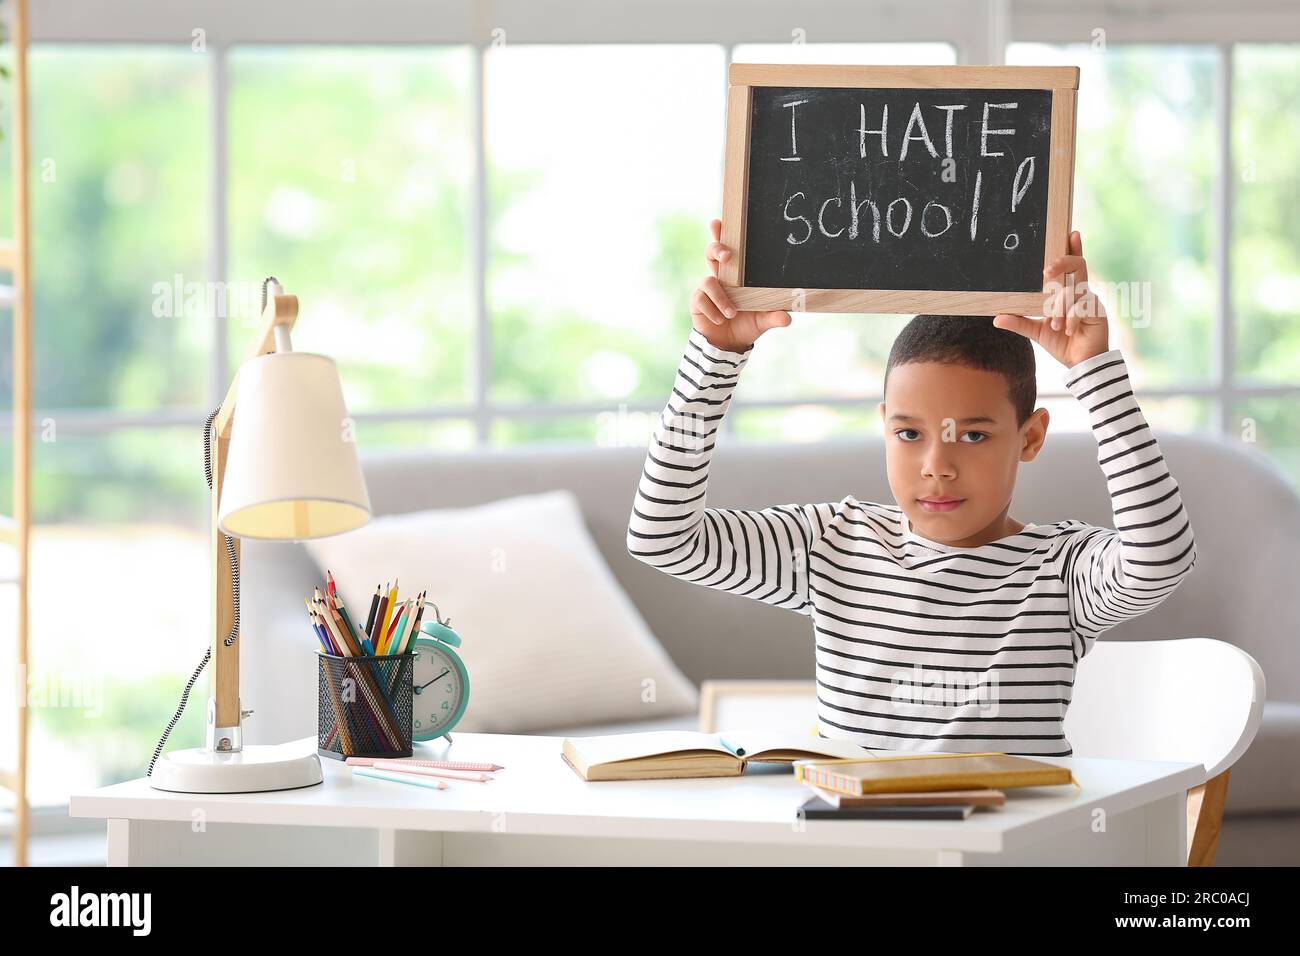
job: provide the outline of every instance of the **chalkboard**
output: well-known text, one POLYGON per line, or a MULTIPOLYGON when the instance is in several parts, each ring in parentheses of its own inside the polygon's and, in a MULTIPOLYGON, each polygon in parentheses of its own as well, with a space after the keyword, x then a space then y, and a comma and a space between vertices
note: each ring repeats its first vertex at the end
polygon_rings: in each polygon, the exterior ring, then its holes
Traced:
POLYGON ((797 311, 935 312, 987 314, 999 311, 1042 314, 1044 264, 1066 251, 1072 189, 1074 113, 1078 68, 992 67, 855 67, 732 65, 727 158, 724 188, 723 241, 740 253, 719 272, 734 301, 742 308, 785 308, 797 311))

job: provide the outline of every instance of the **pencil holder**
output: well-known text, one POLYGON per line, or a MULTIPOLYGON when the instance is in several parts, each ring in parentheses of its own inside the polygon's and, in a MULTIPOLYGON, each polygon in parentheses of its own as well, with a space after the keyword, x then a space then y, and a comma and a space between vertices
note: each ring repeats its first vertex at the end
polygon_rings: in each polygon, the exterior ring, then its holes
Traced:
POLYGON ((318 754, 339 759, 350 757, 403 757, 412 755, 412 682, 414 653, 394 655, 343 657, 320 653, 318 657, 318 754))

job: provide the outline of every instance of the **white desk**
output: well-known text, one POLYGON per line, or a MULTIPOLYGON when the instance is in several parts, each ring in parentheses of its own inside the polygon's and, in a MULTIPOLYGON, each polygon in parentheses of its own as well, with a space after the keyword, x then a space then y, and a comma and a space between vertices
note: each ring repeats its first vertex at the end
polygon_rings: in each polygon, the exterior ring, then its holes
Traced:
MULTIPOLYGON (((324 757, 324 784, 299 790, 258 794, 196 795, 157 792, 142 778, 71 797, 70 814, 107 819, 109 865, 533 865, 649 864, 656 865, 1186 865, 1186 790, 1200 782, 1204 769, 1195 764, 1074 758, 1041 758, 1071 768, 1082 786, 1010 789, 1004 808, 977 811, 964 821, 799 821, 796 811, 808 794, 791 774, 752 773, 733 778, 584 782, 560 759, 561 737, 454 733, 454 744, 416 745, 417 757, 491 761, 505 766, 487 783, 448 781, 450 789, 438 791, 352 776, 348 767, 324 757)), ((288 745, 313 751, 314 738, 288 745)))

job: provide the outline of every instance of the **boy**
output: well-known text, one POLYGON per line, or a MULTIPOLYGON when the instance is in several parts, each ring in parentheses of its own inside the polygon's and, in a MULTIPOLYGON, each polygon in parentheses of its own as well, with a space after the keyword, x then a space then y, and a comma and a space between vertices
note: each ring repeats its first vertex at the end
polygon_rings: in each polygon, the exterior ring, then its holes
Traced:
POLYGON ((738 312, 717 280, 717 263, 732 254, 719 240, 721 223, 714 219, 706 256, 713 270, 692 297, 692 328, 669 401, 654 432, 631 514, 626 543, 631 555, 672 575, 805 614, 813 619, 820 733, 875 749, 1071 756, 1062 727, 1077 664, 1103 632, 1160 604, 1194 568, 1194 536, 1180 494, 1131 390, 1123 357, 1109 348, 1106 315, 1089 289, 1079 232, 1070 236, 1070 251, 1043 273, 1062 287, 1046 302, 1044 319, 919 315, 902 330, 889 355, 882 403, 888 480, 897 505, 863 502, 848 494, 838 502, 780 505, 755 512, 704 507, 714 437, 755 341, 768 329, 790 325, 788 312, 738 312), (1049 413, 1036 402, 1033 339, 1066 367, 1062 379, 1089 416, 1118 531, 1070 519, 1039 526, 1008 515, 1019 463, 1035 459, 1046 437, 1049 413))

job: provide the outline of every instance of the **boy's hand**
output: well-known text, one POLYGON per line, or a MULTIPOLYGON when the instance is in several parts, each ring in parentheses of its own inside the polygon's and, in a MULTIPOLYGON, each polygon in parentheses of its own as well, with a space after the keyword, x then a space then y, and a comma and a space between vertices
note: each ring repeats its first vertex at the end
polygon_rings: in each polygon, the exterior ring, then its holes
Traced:
POLYGON ((693 327, 717 348, 735 352, 743 352, 749 349, 761 334, 771 328, 788 326, 792 319, 786 310, 762 311, 742 311, 735 308, 718 278, 718 263, 729 259, 733 253, 731 249, 720 242, 721 221, 715 218, 710 224, 714 241, 706 246, 706 259, 713 274, 705 278, 692 296, 690 302, 693 327))
POLYGON ((1069 239, 1069 254, 1059 257, 1044 272, 1044 280, 1054 289, 1048 293, 1042 320, 1031 319, 1021 315, 1003 313, 994 317, 994 326, 1018 333, 1036 342, 1068 368, 1109 350, 1107 317, 1101 302, 1087 286, 1088 275, 1079 231, 1073 231, 1069 239))

